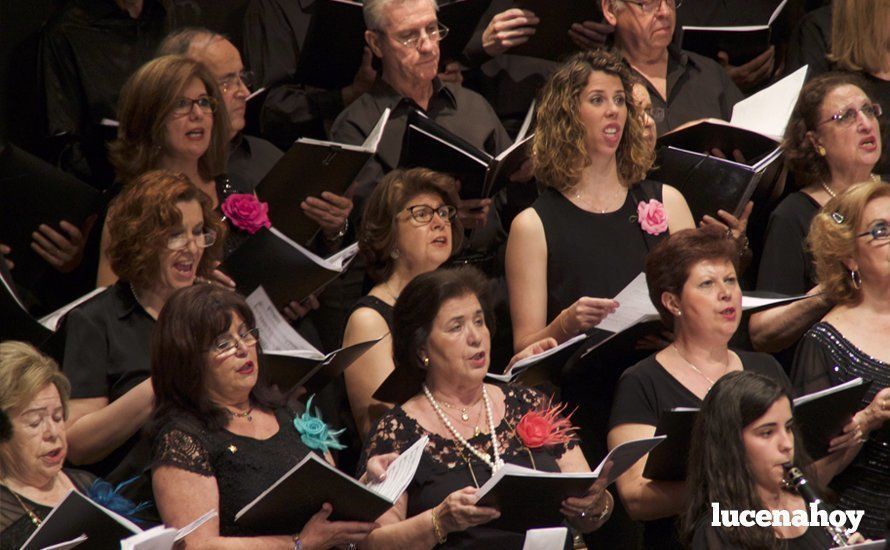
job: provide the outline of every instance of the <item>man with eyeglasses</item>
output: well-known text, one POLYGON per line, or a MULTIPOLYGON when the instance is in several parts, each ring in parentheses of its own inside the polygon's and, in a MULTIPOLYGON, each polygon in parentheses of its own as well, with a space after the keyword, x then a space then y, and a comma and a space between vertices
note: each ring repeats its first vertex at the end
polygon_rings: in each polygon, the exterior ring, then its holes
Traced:
POLYGON ((690 121, 709 117, 729 120, 735 103, 744 97, 722 66, 714 60, 680 49, 673 41, 676 19, 676 10, 683 0, 601 0, 605 20, 615 27, 615 44, 622 50, 626 62, 640 75, 652 98, 653 112, 658 136, 690 121))

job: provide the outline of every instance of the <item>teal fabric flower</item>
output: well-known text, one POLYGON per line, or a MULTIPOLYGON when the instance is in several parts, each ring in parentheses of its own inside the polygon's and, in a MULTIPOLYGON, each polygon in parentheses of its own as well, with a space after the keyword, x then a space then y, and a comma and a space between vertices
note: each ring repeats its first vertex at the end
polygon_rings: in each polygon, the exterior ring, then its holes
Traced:
POLYGON ((143 510, 151 506, 151 502, 143 502, 137 505, 125 497, 121 495, 122 490, 139 479, 139 476, 135 476, 113 487, 110 483, 100 478, 96 479, 89 488, 87 492, 87 496, 96 503, 132 521, 140 521, 135 515, 143 510))
POLYGON ((338 441, 338 436, 343 433, 345 429, 331 431, 322 419, 320 412, 316 406, 314 417, 310 412, 314 394, 307 400, 306 409, 304 413, 295 417, 293 422, 295 427, 300 434, 302 442, 308 447, 323 453, 331 449, 343 449, 347 447, 338 441))

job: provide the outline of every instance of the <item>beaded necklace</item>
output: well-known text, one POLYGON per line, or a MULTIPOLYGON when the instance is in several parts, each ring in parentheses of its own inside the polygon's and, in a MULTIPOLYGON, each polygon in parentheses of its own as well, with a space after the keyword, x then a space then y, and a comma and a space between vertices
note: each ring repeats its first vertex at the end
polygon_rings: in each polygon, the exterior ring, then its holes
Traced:
POLYGON ((458 442, 464 447, 484 462, 492 469, 492 473, 496 472, 505 464, 501 458, 494 424, 491 403, 486 389, 483 385, 482 392, 483 400, 485 404, 487 420, 489 426, 492 445, 492 457, 481 451, 467 441, 455 428, 433 396, 426 384, 421 387, 427 399, 441 421, 458 442))

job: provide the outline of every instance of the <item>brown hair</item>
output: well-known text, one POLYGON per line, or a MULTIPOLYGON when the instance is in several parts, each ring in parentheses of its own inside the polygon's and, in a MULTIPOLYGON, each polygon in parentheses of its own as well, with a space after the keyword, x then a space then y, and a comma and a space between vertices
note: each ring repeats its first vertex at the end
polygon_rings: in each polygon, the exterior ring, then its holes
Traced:
POLYGON ((213 125, 209 147, 199 161, 199 172, 202 177, 209 180, 224 173, 227 160, 229 136, 229 118, 216 81, 204 65, 185 56, 173 55, 160 57, 146 63, 129 78, 122 88, 118 108, 119 123, 118 138, 109 145, 109 158, 116 170, 118 179, 124 183, 128 183, 144 172, 157 168, 165 138, 166 121, 172 110, 175 102, 192 79, 197 78, 202 81, 209 95, 216 100, 217 106, 213 114, 213 125))
POLYGON ((862 213, 869 202, 877 198, 890 196, 890 185, 879 182, 868 182, 859 184, 827 202, 816 216, 812 220, 807 240, 809 248, 813 254, 817 278, 828 298, 836 304, 858 303, 861 299, 861 294, 852 285, 850 271, 843 262, 855 256, 857 229, 862 219, 862 213))
POLYGON ((662 293, 669 292, 679 296, 693 266, 702 261, 709 260, 725 260, 731 262, 738 273, 740 266, 740 252, 738 243, 727 235, 726 230, 713 226, 707 226, 697 229, 686 229, 671 235, 652 250, 646 258, 645 271, 651 301, 658 311, 662 321, 669 328, 673 328, 673 315, 662 303, 662 293))
POLYGON ((828 55, 828 59, 836 64, 839 69, 857 72, 877 73, 889 69, 885 65, 887 53, 890 46, 890 0, 845 0, 832 2, 831 51, 828 55))
MULTIPOLYGON (((447 175, 423 168, 414 168, 407 170, 400 169, 389 172, 376 186, 367 202, 359 234, 359 249, 367 261, 367 272, 374 281, 379 282, 387 280, 392 273, 394 266, 394 261, 391 255, 397 240, 397 214, 402 211, 410 200, 421 194, 427 193, 440 196, 444 203, 457 208, 458 202, 455 179, 447 175)), ((464 227, 457 216, 451 222, 452 244, 452 256, 461 249, 464 227)))
POLYGON ((543 184, 561 191, 569 189, 577 183, 584 168, 591 165, 586 145, 586 130, 579 116, 580 97, 592 72, 602 72, 620 79, 625 93, 628 114, 617 152, 618 176, 626 186, 643 179, 654 162, 654 152, 645 144, 639 106, 633 100, 632 90, 635 79, 618 54, 599 49, 577 53, 553 73, 543 88, 536 115, 536 128, 533 140, 533 153, 535 161, 535 175, 543 184))
POLYGON ((852 73, 831 72, 816 76, 804 85, 790 116, 786 129, 782 147, 786 161, 795 174, 795 183, 799 188, 817 181, 827 181, 830 177, 830 169, 826 158, 818 153, 809 136, 809 132, 816 132, 821 121, 821 108, 826 96, 838 87, 845 85, 853 85, 865 91, 866 85, 863 79, 852 73))
POLYGON ((151 285, 159 271, 159 254, 165 247, 171 231, 182 223, 182 215, 176 204, 181 202, 198 201, 201 205, 205 229, 216 231, 217 241, 210 247, 205 249, 198 266, 198 273, 204 277, 209 274, 215 261, 220 255, 225 237, 225 228, 212 209, 209 197, 192 184, 186 176, 163 170, 146 172, 125 188, 124 192, 116 198, 109 211, 107 223, 110 238, 107 254, 112 269, 121 279, 139 287, 146 287, 151 285))

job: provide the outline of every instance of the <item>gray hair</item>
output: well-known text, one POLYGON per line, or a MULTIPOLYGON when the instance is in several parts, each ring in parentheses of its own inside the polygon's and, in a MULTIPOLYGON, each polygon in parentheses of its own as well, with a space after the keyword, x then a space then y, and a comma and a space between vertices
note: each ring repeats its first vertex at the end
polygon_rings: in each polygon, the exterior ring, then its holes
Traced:
POLYGON ((205 47, 209 45, 216 40, 221 39, 229 39, 224 34, 218 33, 203 27, 186 27, 170 33, 165 37, 159 46, 155 57, 160 57, 166 55, 181 55, 189 57, 192 46, 200 43, 205 47))
MULTIPOLYGON (((387 6, 391 4, 402 4, 410 2, 416 2, 422 0, 364 0, 363 5, 363 14, 366 27, 369 30, 383 30, 384 23, 384 11, 387 6)), ((432 4, 434 9, 438 12, 438 7, 437 0, 427 0, 432 4)))

